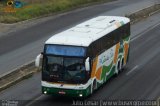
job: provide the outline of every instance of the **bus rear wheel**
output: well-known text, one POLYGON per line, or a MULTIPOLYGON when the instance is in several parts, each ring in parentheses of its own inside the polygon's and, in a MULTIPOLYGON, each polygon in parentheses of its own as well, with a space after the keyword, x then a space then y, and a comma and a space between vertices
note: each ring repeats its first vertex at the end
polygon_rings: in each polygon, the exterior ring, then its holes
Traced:
POLYGON ((124 62, 124 58, 123 57, 121 64, 121 70, 122 72, 125 68, 124 62))
POLYGON ((120 61, 118 61, 115 73, 116 77, 119 73, 120 69, 120 64, 121 66, 120 61))

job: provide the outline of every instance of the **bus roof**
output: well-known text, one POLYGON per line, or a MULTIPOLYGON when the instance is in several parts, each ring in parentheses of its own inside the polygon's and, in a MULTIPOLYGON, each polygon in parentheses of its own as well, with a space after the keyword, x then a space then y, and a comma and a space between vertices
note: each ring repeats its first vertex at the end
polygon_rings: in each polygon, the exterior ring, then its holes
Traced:
POLYGON ((62 32, 52 36, 52 37, 47 40, 45 44, 52 44, 65 45, 82 46, 86 47, 90 45, 91 43, 107 34, 113 31, 119 27, 120 27, 125 24, 130 22, 130 20, 129 19, 125 17, 111 16, 99 16, 84 22, 71 28, 66 30, 62 32))

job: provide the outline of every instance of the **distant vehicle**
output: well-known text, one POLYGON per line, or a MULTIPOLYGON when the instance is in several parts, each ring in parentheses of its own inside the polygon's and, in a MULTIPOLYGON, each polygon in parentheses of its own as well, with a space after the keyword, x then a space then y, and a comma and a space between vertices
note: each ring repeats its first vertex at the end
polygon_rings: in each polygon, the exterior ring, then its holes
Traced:
POLYGON ((35 63, 37 67, 42 66, 42 94, 49 94, 57 96, 60 95, 75 97, 86 97, 91 94, 104 83, 115 74, 118 74, 126 65, 128 61, 129 57, 130 27, 130 21, 127 17, 107 16, 99 16, 89 20, 74 27, 62 32, 55 35, 45 42, 44 52, 37 56, 35 63), (42 60, 42 65, 40 64, 42 60))

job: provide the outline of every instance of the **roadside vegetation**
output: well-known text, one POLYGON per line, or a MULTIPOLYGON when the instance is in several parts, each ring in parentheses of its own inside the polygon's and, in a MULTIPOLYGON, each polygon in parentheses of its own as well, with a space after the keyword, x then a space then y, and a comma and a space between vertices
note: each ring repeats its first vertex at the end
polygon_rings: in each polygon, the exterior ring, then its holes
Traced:
POLYGON ((90 5, 94 3, 100 3, 112 1, 114 0, 24 0, 22 1, 28 3, 26 4, 22 8, 16 9, 16 12, 4 12, 4 8, 6 7, 6 3, 4 6, 4 2, 2 3, 0 3, 0 22, 3 23, 13 23, 26 20, 35 18, 45 16, 47 16, 51 14, 56 14, 58 13, 67 11, 72 10, 79 7, 90 5))

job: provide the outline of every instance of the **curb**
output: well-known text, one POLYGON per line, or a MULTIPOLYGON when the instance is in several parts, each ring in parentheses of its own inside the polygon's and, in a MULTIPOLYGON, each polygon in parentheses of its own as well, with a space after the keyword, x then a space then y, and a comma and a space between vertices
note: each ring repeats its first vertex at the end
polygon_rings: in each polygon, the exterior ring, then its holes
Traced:
POLYGON ((0 91, 1 91, 19 82, 30 77, 35 73, 39 71, 39 69, 34 66, 34 62, 31 62, 31 63, 24 65, 17 69, 13 70, 13 71, 6 74, 0 77, 0 91))
MULTIPOLYGON (((31 62, 25 65, 21 66, 21 67, 11 71, 11 72, 8 73, 4 75, 0 76, 0 91, 4 90, 9 87, 21 81, 30 77, 35 73, 40 71, 40 69, 36 68, 34 64, 34 61, 31 62)), ((159 12, 160 12, 160 4, 156 4, 154 5, 141 10, 134 13, 129 14, 125 15, 127 17, 131 19, 131 24, 133 24, 141 20, 150 16, 159 12)))
POLYGON ((127 17, 131 19, 131 24, 133 24, 143 19, 155 14, 159 12, 160 10, 160 4, 157 4, 153 5, 153 6, 142 9, 134 13, 129 14, 125 15, 127 17))

